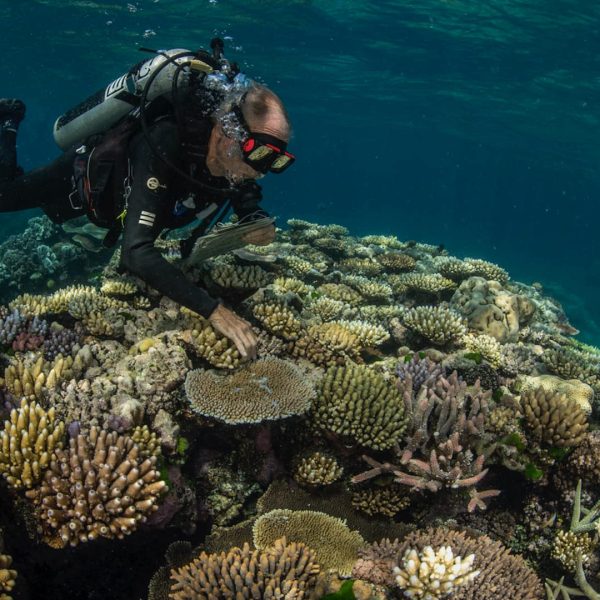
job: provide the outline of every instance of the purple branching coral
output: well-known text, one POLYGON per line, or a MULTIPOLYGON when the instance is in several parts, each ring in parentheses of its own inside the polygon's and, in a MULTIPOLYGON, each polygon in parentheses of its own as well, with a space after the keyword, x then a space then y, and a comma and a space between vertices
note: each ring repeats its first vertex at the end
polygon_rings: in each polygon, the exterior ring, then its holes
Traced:
MULTIPOLYGON (((474 450, 485 434, 484 423, 488 408, 488 401, 491 393, 482 391, 477 385, 467 390, 467 384, 454 373, 448 377, 438 374, 435 380, 429 379, 415 392, 411 373, 406 374, 398 382, 405 406, 405 413, 409 415, 409 422, 404 438, 404 446, 397 449, 398 464, 386 462, 381 463, 368 456, 362 456, 371 468, 353 478, 353 483, 362 482, 384 473, 393 473, 397 482, 417 490, 437 492, 443 488, 474 488, 488 472, 484 467, 485 456, 474 450)), ((480 492, 472 489, 468 510, 485 507, 485 499, 498 494, 495 490, 480 492)))
POLYGON ((48 331, 48 323, 44 320, 36 316, 32 318, 24 316, 16 308, 12 312, 0 319, 0 345, 12 347, 13 350, 22 352, 28 350, 36 349, 43 343, 48 331))
POLYGON ((421 359, 418 354, 414 354, 409 362, 401 362, 396 369, 396 374, 400 383, 405 381, 410 376, 413 390, 416 394, 423 385, 427 386, 431 383, 434 383, 444 372, 443 367, 435 363, 427 357, 421 359))
POLYGON ((80 323, 76 323, 74 329, 60 328, 55 328, 54 323, 44 341, 44 355, 46 359, 52 361, 61 353, 64 357, 72 354, 74 347, 81 343, 83 336, 83 329, 80 323))

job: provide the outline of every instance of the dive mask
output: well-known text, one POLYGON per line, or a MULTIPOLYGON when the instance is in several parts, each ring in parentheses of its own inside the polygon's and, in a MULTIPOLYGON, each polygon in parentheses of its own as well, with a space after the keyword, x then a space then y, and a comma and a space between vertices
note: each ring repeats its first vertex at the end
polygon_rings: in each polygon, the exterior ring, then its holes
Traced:
POLYGON ((248 132, 249 136, 241 145, 244 162, 257 171, 264 174, 270 171, 277 174, 282 172, 288 168, 295 160, 294 156, 286 151, 287 144, 281 140, 273 136, 267 134, 248 132))

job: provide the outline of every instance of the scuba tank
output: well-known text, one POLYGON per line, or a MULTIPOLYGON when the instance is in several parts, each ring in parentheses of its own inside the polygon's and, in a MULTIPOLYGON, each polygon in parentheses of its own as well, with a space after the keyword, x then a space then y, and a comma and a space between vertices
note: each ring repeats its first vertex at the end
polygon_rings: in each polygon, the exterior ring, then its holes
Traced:
POLYGON ((177 80, 177 75, 183 66, 189 66, 205 73, 213 72, 213 66, 197 58, 197 53, 183 49, 159 51, 156 56, 135 66, 127 73, 114 80, 105 88, 99 91, 58 117, 54 125, 53 131, 55 142, 64 151, 93 135, 101 133, 109 129, 122 118, 140 105, 142 99, 150 101, 160 96, 172 94, 174 79, 179 85, 187 79, 177 80))

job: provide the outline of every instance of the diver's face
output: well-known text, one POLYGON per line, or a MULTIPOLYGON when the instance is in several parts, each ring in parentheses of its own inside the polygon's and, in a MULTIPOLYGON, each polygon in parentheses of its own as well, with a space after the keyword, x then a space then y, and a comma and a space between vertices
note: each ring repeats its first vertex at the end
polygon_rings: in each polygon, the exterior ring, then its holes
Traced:
POLYGON ((253 179, 257 179, 263 176, 261 173, 253 169, 244 162, 242 152, 238 141, 226 136, 220 125, 216 125, 213 129, 210 137, 206 163, 211 175, 219 177, 226 177, 233 185, 238 184, 245 180, 253 179))
MULTIPOLYGON (((244 161, 240 141, 227 136, 220 124, 216 124, 211 133, 206 162, 212 176, 225 177, 234 185, 238 184, 245 180, 262 178, 264 174, 254 169, 244 161)), ((252 132, 269 134, 286 142, 289 142, 289 127, 283 116, 274 111, 269 111, 262 122, 248 123, 249 128, 252 132)))

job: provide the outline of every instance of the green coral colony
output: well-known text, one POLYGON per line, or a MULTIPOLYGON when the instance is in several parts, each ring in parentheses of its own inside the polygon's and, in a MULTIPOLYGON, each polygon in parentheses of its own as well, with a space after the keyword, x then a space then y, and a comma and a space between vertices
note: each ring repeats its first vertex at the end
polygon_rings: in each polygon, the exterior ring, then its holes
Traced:
MULTIPOLYGON (((259 360, 244 364, 235 347, 205 320, 115 272, 115 257, 95 280, 63 287, 52 277, 64 257, 66 271, 86 257, 66 232, 37 217, 26 231, 1 245, 3 288, 23 290, 0 307, 0 339, 4 363, 0 389, 6 412, 0 439, 2 492, 28 521, 32 543, 49 545, 58 552, 106 537, 113 543, 137 530, 159 524, 189 534, 200 524, 212 531, 197 550, 188 542, 173 543, 149 585, 150 600, 185 600, 231 598, 349 598, 484 599, 599 598, 597 533, 600 516, 600 437, 593 422, 600 385, 600 351, 577 342, 560 305, 536 286, 514 282, 503 268, 480 259, 452 257, 442 248, 379 235, 352 237, 345 227, 292 220, 270 247, 253 247, 185 267, 189 277, 215 291, 252 324, 259 337, 259 360), (46 244, 56 259, 56 266, 19 264, 15 247, 46 244)), ((10 599, 19 585, 18 562, 0 553, 0 598, 10 599)), ((176 240, 160 242, 169 260, 178 261, 176 240)), ((11 551, 7 534, 2 547, 11 551)))

